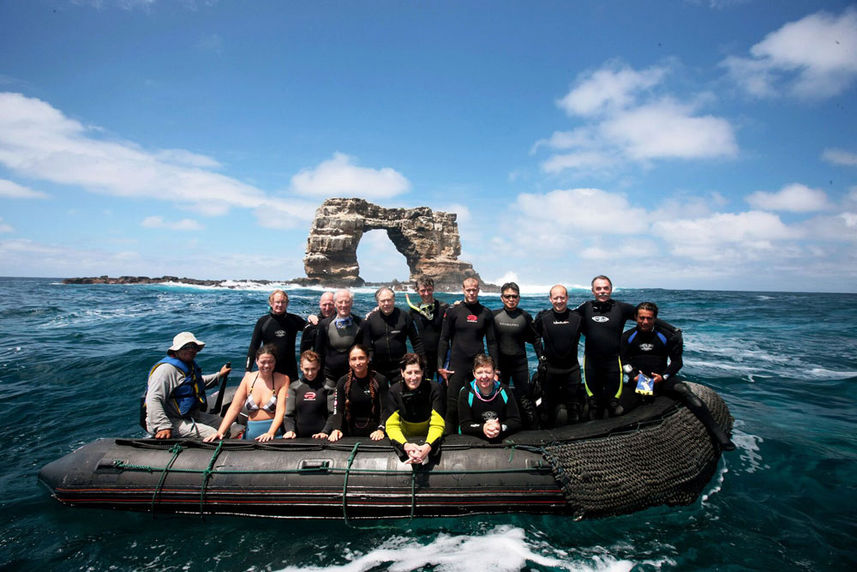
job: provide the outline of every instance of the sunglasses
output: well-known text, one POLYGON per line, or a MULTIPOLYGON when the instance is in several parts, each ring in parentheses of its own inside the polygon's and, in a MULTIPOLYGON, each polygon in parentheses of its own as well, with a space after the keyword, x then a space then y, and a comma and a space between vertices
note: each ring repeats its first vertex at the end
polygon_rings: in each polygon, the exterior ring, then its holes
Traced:
POLYGON ((520 295, 516 294, 507 294, 509 295, 504 294, 503 296, 502 294, 502 298, 507 299, 518 299, 520 295))

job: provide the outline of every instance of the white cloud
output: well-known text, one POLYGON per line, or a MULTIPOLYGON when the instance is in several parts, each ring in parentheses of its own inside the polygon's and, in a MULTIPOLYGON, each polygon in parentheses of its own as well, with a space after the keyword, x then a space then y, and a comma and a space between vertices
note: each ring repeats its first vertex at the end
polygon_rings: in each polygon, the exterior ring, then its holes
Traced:
POLYGON ((658 245, 653 240, 642 238, 634 238, 636 239, 617 242, 612 242, 608 245, 603 245, 587 247, 580 251, 581 258, 592 260, 634 260, 640 258, 649 258, 657 255, 659 251, 658 245))
POLYGON ((404 176, 391 168, 374 169, 356 166, 349 155, 337 152, 331 159, 324 161, 314 168, 303 170, 291 178, 291 186, 293 191, 303 195, 322 197, 340 196, 373 199, 389 198, 410 190, 410 183, 404 176))
POLYGON ((757 260, 763 256, 783 253, 775 248, 775 242, 799 238, 802 233, 785 225, 778 216, 771 213, 756 211, 750 211, 739 213, 716 213, 708 217, 694 219, 662 220, 655 222, 652 228, 653 234, 660 237, 669 244, 672 255, 713 263, 736 263, 757 260))
POLYGON ((45 193, 28 188, 11 181, 3 179, 0 179, 0 197, 6 198, 35 199, 47 198, 49 196, 45 193))
POLYGON ((857 9, 849 8, 838 16, 825 12, 819 12, 790 23, 771 33, 750 49, 750 57, 731 56, 722 62, 736 81, 753 96, 768 97, 778 95, 781 86, 791 95, 803 98, 821 98, 837 95, 846 89, 857 77, 857 9))
POLYGON ((83 126, 80 122, 68 118, 45 102, 14 93, 0 93, 0 164, 22 175, 68 185, 78 185, 91 192, 124 197, 156 199, 180 204, 206 214, 223 214, 233 207, 254 208, 265 202, 264 192, 229 177, 208 171, 199 166, 205 159, 195 154, 173 150, 162 152, 148 152, 129 142, 107 141, 95 138, 97 130, 83 126), (189 161, 198 166, 187 166, 189 161))
POLYGON ((638 92, 648 89, 660 83, 666 72, 665 68, 654 67, 637 71, 618 61, 614 61, 597 70, 583 74, 578 78, 577 84, 556 104, 570 115, 591 116, 615 109, 623 109, 634 103, 638 92))
POLYGON ((520 193, 513 209, 519 216, 517 228, 520 233, 519 241, 558 253, 567 251, 584 239, 598 242, 604 236, 640 233, 648 229, 648 219, 645 209, 632 206, 623 195, 590 188, 577 188, 565 190, 555 190, 545 194, 520 193))
POLYGON ((653 160, 666 159, 690 160, 734 157, 739 152, 732 123, 723 118, 699 113, 699 106, 713 99, 705 94, 697 94, 695 104, 681 103, 671 96, 653 93, 653 88, 658 87, 669 70, 665 67, 654 67, 639 71, 620 63, 608 62, 604 67, 579 78, 578 83, 558 104, 570 115, 579 115, 589 122, 570 131, 555 131, 549 138, 536 141, 530 152, 536 153, 541 147, 569 152, 553 154, 541 163, 543 172, 555 174, 568 170, 601 173, 635 162, 645 164, 653 160))
POLYGON ((825 149, 822 155, 822 159, 833 164, 847 166, 857 166, 857 153, 851 152, 845 150, 832 148, 830 149, 825 149))
POLYGON ((192 231, 201 230, 204 228, 201 224, 194 220, 187 218, 175 221, 166 221, 160 216, 148 216, 141 222, 141 226, 146 228, 175 230, 180 231, 192 231))
POLYGON ((692 107, 667 99, 616 114, 602 125, 604 135, 618 145, 632 158, 640 160, 663 158, 680 158, 684 159, 730 157, 737 154, 738 148, 731 125, 726 120, 711 116, 694 116, 692 107))
POLYGON ((442 212, 453 213, 457 214, 456 220, 458 224, 468 223, 472 220, 471 211, 467 206, 459 203, 452 203, 447 205, 439 207, 437 210, 442 212))
POLYGON ((844 211, 834 215, 828 215, 815 217, 802 223, 801 227, 805 234, 815 240, 822 240, 828 242, 857 242, 857 211, 844 211))
POLYGON ((2 217, 0 217, 0 233, 7 233, 14 232, 14 228, 10 225, 4 222, 2 217))
POLYGON ((603 152, 597 151, 581 151, 570 153, 553 155, 543 162, 542 161, 541 167, 544 172, 554 174, 561 172, 567 169, 584 170, 591 170, 598 171, 616 165, 620 159, 603 152))
POLYGON ((319 206, 317 202, 291 198, 287 200, 281 199, 268 199, 253 211, 261 226, 268 228, 281 229, 291 229, 305 226, 309 231, 309 222, 314 219, 315 211, 319 206))
POLYGON ((773 193, 769 192, 757 191, 745 198, 752 207, 763 210, 798 212, 810 212, 824 210, 829 207, 826 194, 818 189, 813 189, 798 183, 792 183, 773 193))

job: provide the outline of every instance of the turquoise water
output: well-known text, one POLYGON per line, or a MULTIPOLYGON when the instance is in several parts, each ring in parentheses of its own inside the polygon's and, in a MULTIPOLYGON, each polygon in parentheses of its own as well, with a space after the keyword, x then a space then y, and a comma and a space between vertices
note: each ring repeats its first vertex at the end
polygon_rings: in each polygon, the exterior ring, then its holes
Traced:
MULTIPOLYGON (((266 311, 267 289, 204 289, 174 286, 64 286, 50 279, 0 279, 0 440, 4 457, 0 471, 0 568, 9 569, 104 570, 108 569, 241 570, 583 570, 760 569, 853 570, 857 565, 857 427, 854 392, 857 381, 857 295, 641 290, 622 290, 615 297, 633 303, 649 299, 661 305, 663 317, 685 329, 685 378, 712 386, 725 398, 735 418, 736 451, 726 455, 701 499, 688 507, 661 507, 626 516, 577 523, 567 518, 518 515, 403 521, 364 530, 333 522, 152 515, 62 507, 35 479, 40 466, 100 436, 141 436, 136 408, 150 365, 159 359, 177 331, 191 330, 208 345, 198 358, 207 373, 228 360, 242 364, 255 320, 266 311)), ((318 290, 290 289, 290 311, 304 315, 317 308, 318 290)), ((521 306, 533 312, 548 305, 546 294, 523 297, 521 306)), ((371 293, 359 292, 354 306, 359 314, 373 307, 371 293)), ((499 308, 497 295, 487 295, 482 302, 499 308)), ((586 292, 575 290, 571 304, 584 300, 586 292)))

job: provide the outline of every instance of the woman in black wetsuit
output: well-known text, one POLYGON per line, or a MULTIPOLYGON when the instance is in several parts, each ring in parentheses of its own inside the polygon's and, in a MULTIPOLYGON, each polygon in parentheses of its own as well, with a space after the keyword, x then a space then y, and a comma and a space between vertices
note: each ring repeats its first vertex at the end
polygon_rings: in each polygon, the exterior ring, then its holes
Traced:
POLYGON ((514 397, 510 395, 508 387, 495 380, 495 369, 493 359, 481 353, 475 357, 473 367, 473 380, 462 389, 458 398, 460 424, 459 432, 480 437, 491 442, 498 442, 521 428, 521 421, 514 397))
POLYGON ((400 459, 407 464, 426 464, 430 458, 437 459, 444 430, 443 408, 444 404, 442 386, 424 379, 424 368, 422 356, 416 353, 407 353, 402 358, 400 368, 402 381, 395 383, 388 394, 390 415, 386 421, 385 427, 390 440, 400 459))
POLYGON ((357 436, 368 437, 374 441, 383 439, 385 435, 384 423, 389 415, 386 410, 388 383, 385 377, 372 370, 369 365, 369 350, 361 344, 355 344, 348 352, 349 371, 337 381, 333 411, 323 431, 329 434, 329 441, 336 441, 345 436, 353 437, 357 436))
POLYGON ((323 377, 320 373, 320 358, 313 350, 307 350, 301 353, 300 368, 302 375, 300 379, 290 384, 283 423, 284 433, 283 438, 290 439, 297 437, 310 437, 318 439, 328 439, 328 434, 323 431, 327 422, 332 404, 334 388, 326 385, 323 377))

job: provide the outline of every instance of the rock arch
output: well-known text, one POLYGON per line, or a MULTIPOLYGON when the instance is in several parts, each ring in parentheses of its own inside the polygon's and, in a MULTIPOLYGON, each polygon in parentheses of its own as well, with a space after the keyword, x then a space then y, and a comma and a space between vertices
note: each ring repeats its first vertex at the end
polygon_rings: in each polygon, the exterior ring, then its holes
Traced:
POLYGON ((333 286, 349 286, 365 284, 360 275, 356 252, 359 242, 366 231, 384 229, 398 251, 406 258, 411 280, 422 273, 435 279, 436 287, 458 287, 464 278, 470 276, 479 278, 471 264, 458 260, 461 250, 456 214, 430 210, 427 206, 410 209, 384 208, 359 198, 334 198, 326 200, 317 210, 308 238, 304 265, 308 281, 333 286))

